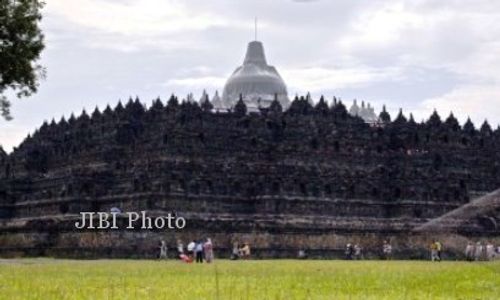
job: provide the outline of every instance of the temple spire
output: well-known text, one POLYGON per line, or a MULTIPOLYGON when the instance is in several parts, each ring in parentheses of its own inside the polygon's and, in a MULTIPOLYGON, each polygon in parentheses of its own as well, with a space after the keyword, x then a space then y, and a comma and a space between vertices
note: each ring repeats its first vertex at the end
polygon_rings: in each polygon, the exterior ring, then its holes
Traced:
POLYGON ((257 41, 257 20, 258 22, 257 17, 255 17, 254 29, 255 39, 253 40, 257 41))

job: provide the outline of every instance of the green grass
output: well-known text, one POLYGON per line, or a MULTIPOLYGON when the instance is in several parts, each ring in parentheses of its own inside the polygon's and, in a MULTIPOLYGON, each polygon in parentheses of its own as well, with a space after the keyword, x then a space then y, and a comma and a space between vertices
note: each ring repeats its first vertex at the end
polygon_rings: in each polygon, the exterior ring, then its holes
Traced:
POLYGON ((0 299, 177 299, 199 300, 204 299, 408 299, 500 299, 500 262, 486 263, 449 262, 434 263, 421 261, 305 261, 283 260, 251 261, 230 261, 220 260, 210 265, 184 264, 178 261, 116 260, 101 260, 89 261, 38 259, 17 259, 13 260, 0 260, 0 299))

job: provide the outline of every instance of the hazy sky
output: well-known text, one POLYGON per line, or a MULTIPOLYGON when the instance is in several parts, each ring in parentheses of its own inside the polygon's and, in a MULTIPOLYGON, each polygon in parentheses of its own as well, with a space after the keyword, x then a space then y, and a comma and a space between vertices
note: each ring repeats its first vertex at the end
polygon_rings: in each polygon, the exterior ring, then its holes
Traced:
POLYGON ((315 100, 323 93, 329 100, 335 95, 350 103, 354 98, 369 101, 379 110, 384 102, 393 114, 401 107, 408 113, 413 112, 418 120, 428 117, 435 107, 444 118, 452 109, 462 122, 469 115, 478 124, 487 119, 496 127, 500 119, 500 1, 473 0, 421 1, 388 1, 254 0, 250 1, 218 0, 47 0, 42 24, 47 44, 41 62, 47 69, 47 78, 41 84, 39 93, 31 98, 13 102, 13 122, 0 121, 0 143, 7 151, 19 144, 26 135, 47 120, 81 112, 82 108, 92 112, 96 105, 101 108, 136 95, 146 104, 159 95, 165 102, 172 92, 182 97, 192 91, 198 99, 204 88, 212 95, 217 90, 221 92, 226 79, 242 61, 247 43, 254 38, 253 21, 256 15, 259 19, 259 38, 264 44, 268 62, 276 67, 287 84, 290 96, 310 91, 315 100))

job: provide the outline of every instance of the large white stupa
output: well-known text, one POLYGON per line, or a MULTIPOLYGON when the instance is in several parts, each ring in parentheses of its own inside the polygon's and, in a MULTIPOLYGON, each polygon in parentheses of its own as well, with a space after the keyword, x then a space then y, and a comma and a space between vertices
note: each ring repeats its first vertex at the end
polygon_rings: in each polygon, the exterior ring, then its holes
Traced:
POLYGON ((290 102, 288 98, 286 85, 281 77, 275 68, 267 64, 265 55, 263 45, 260 41, 253 41, 248 44, 246 55, 243 64, 234 71, 225 84, 222 97, 222 102, 225 107, 230 109, 236 104, 241 94, 247 107, 248 111, 258 111, 259 107, 268 107, 276 96, 284 108, 288 107, 290 102))

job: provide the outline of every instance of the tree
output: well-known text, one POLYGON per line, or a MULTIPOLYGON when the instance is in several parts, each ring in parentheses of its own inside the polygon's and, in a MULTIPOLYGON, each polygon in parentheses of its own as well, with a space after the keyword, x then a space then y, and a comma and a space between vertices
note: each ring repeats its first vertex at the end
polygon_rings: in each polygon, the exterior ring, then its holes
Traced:
POLYGON ((39 26, 40 21, 42 17, 40 12, 45 2, 38 0, 0 0, 0 114, 7 120, 11 120, 10 109, 10 102, 5 94, 8 90, 14 93, 17 98, 28 97, 37 91, 39 84, 39 80, 44 77, 45 71, 43 67, 36 63, 40 56, 41 52, 44 48, 44 36, 39 26))

